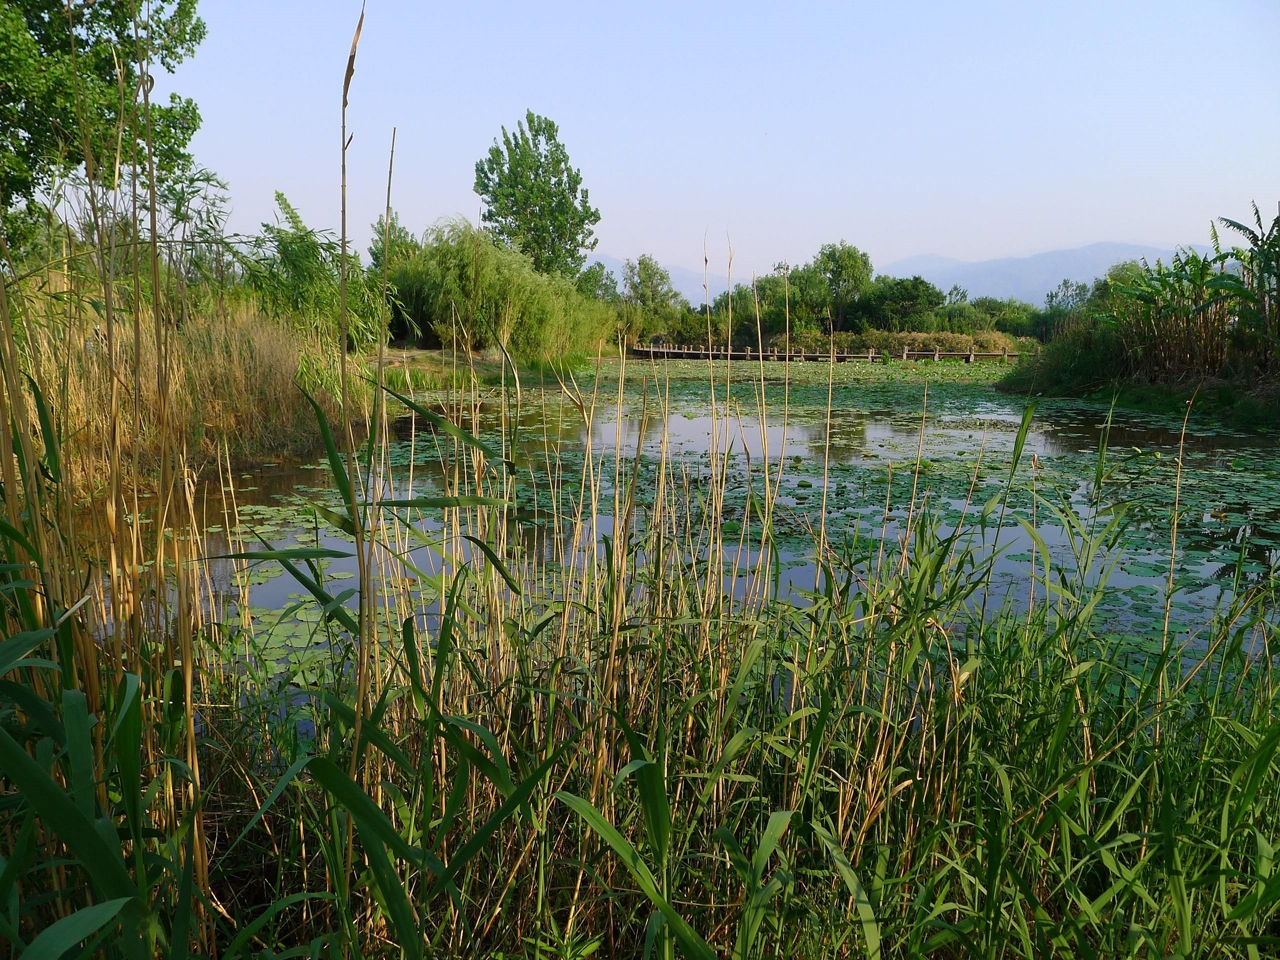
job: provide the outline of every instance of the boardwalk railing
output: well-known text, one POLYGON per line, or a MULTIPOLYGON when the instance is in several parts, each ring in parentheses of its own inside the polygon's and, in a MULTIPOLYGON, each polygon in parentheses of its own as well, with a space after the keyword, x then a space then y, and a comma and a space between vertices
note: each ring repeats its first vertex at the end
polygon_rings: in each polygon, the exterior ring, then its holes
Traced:
POLYGON ((834 358, 830 352, 788 352, 776 349, 753 351, 749 348, 741 350, 711 349, 704 347, 686 347, 667 345, 633 346, 629 353, 634 357, 642 359, 663 360, 758 360, 785 362, 842 362, 853 361, 876 362, 919 360, 961 360, 967 363, 991 360, 1006 362, 1018 359, 1019 354, 1004 348, 999 353, 970 351, 966 352, 916 351, 904 349, 899 353, 878 352, 871 348, 865 351, 835 351, 834 358))

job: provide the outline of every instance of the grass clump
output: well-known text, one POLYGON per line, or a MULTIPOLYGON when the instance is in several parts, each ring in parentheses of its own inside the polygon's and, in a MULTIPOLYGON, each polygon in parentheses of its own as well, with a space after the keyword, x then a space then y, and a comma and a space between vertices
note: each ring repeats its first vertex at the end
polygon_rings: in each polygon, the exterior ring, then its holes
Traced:
POLYGON ((109 345, 98 326, 59 316, 50 299, 40 296, 20 300, 25 336, 19 348, 23 366, 51 388, 48 399, 66 424, 75 424, 64 445, 64 464, 70 481, 86 490, 106 482, 109 463, 103 452, 116 444, 122 465, 138 472, 145 484, 155 480, 169 443, 176 443, 190 468, 200 471, 227 455, 236 463, 311 451, 319 438, 314 416, 297 387, 307 382, 332 412, 336 391, 331 388, 333 353, 301 339, 287 324, 262 315, 252 303, 239 302, 222 314, 196 314, 168 334, 160 355, 153 337, 117 338, 109 345))
MULTIPOLYGON (((813 590, 783 595, 770 546, 790 458, 767 447, 746 480, 754 494, 738 507, 726 480, 727 438, 709 450, 696 486, 659 433, 643 459, 613 446, 570 461, 548 446, 535 466, 509 462, 519 437, 459 428, 483 397, 514 424, 521 388, 509 380, 504 390, 456 390, 436 411, 411 403, 432 426, 440 467, 431 496, 405 485, 376 437, 351 461, 331 441, 328 464, 342 505, 315 510, 332 535, 281 547, 168 537, 157 523, 132 531, 162 564, 126 576, 165 586, 162 603, 118 611, 101 579, 88 604, 62 618, 94 552, 49 562, 35 544, 69 543, 58 520, 57 437, 37 421, 13 436, 33 438, 17 492, 26 506, 5 529, 6 573, 5 831, 20 852, 16 937, 29 944, 56 911, 100 923, 103 949, 161 952, 176 939, 229 956, 296 950, 376 955, 853 956, 1249 956, 1272 932, 1280 895, 1271 887, 1268 849, 1279 828, 1275 577, 1244 584, 1214 618, 1185 631, 1155 622, 1137 637, 1101 633, 1093 624, 1126 510, 1108 497, 1105 445, 1083 510, 1041 487, 1038 503, 1068 530, 1070 562, 1039 551, 1027 566, 1030 605, 1002 602, 983 540, 1027 514, 1021 500, 1026 418, 997 496, 951 531, 937 524, 922 483, 904 504, 910 518, 898 536, 857 540, 822 526, 812 531, 813 590), (300 634, 249 617, 216 582, 215 566, 230 564, 233 583, 267 561, 286 564, 312 612, 300 634), (326 577, 324 559, 344 552, 366 557, 353 581, 326 577), (518 482, 546 489, 519 521, 509 505, 518 482), (539 548, 521 526, 566 529, 539 548), (110 843, 80 829, 96 820, 113 826, 110 843), (434 562, 410 549, 429 542, 434 562)), ((599 382, 566 398, 590 420, 607 402, 599 382)), ((661 369, 643 393, 665 423, 661 369)), ((731 418, 739 396, 707 400, 714 418, 731 418)), ((11 409, 38 410, 39 396, 25 391, 11 409)), ((745 389, 765 368, 738 364, 745 389)))

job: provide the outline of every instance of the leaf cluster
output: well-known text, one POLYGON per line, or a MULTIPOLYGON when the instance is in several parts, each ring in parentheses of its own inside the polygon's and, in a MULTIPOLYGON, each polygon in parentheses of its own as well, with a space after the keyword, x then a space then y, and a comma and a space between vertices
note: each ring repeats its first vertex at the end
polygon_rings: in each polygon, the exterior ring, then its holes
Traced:
POLYGON ((586 262, 586 253, 596 248, 593 228, 600 220, 599 210, 592 207, 579 170, 571 165, 556 123, 529 110, 513 133, 503 127, 500 142, 496 138, 486 157, 476 163, 474 190, 487 204, 482 218, 498 240, 529 256, 537 272, 575 278, 586 262))
POLYGON ((170 72, 197 49, 205 34, 205 24, 196 14, 196 0, 160 0, 144 7, 124 0, 69 5, 55 0, 28 0, 0 6, 0 210, 6 212, 50 189, 56 179, 82 167, 89 180, 112 182, 123 165, 153 151, 159 176, 191 163, 186 147, 201 121, 195 102, 173 94, 166 103, 143 108, 143 86, 151 84, 138 65, 156 63, 170 72))

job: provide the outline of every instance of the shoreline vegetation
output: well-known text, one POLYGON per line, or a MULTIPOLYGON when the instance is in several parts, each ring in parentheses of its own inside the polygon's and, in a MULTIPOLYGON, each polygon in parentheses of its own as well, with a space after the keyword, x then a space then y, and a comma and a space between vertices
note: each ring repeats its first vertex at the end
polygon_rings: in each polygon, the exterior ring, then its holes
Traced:
MULTIPOLYGON (((1104 414, 1090 476, 1057 490, 1045 477, 1028 406, 1005 451, 977 441, 954 499, 935 489, 921 424, 913 459, 867 495, 873 532, 831 521, 835 365, 706 364, 697 392, 711 440, 695 457, 678 450, 670 375, 624 354, 648 339, 757 345, 1047 340, 1030 382, 1109 359, 1117 373, 1177 386, 1228 370, 1236 381, 1275 374, 1275 225, 1243 249, 1132 273, 1103 287, 1110 319, 1087 307, 1097 290, 1064 290, 1041 309, 874 275, 869 257, 842 241, 731 290, 700 312, 679 301, 652 257, 629 262, 620 282, 588 262, 599 217, 551 122, 531 112, 476 165, 485 227, 447 221, 419 237, 397 223, 389 194, 366 265, 349 249, 344 145, 342 226, 337 236, 308 226, 281 193, 278 218, 251 237, 225 236, 225 187, 186 151, 200 114, 188 99, 151 104, 153 73, 193 55, 205 33, 193 0, 147 5, 101 0, 48 15, 44 4, 0 7, 4 83, 21 93, 0 116, 0 667, 0 940, 14 959, 569 958, 1235 958, 1255 960, 1280 946, 1279 559, 1241 521, 1216 608, 1189 621, 1178 602, 1188 562, 1186 413, 1162 499, 1137 504, 1104 414), (315 442, 322 448, 326 496, 291 500, 300 521, 286 538, 244 499, 236 463, 315 442), (1123 632, 1100 620, 1128 525, 1160 537, 1147 616, 1123 632), (533 381, 554 386, 586 449, 569 452, 537 416, 533 381), (820 413, 801 459, 786 431, 799 397, 820 413), (799 544, 813 582, 784 590, 782 540, 799 544), (638 443, 593 441, 592 426, 636 414, 638 443), (280 609, 255 607, 253 588, 275 575, 291 584, 280 609), (575 363, 614 349, 606 376, 577 376, 575 363), (758 423, 758 448, 735 450, 733 426, 758 423), (400 444, 392 422, 402 408, 418 428, 400 444), (212 497, 196 498, 200 469, 218 477, 212 497), (1017 536, 1029 544, 1024 558, 999 555, 1017 536), (555 215, 529 199, 553 190, 555 215)), ((886 381, 917 369, 878 364, 886 381)), ((345 65, 352 83, 361 28, 345 65)))
POLYGON ((1064 283, 1049 305, 1058 312, 1043 349, 1018 366, 1003 386, 1012 392, 1068 396, 1111 395, 1118 402, 1139 408, 1175 410, 1191 402, 1232 425, 1252 429, 1280 428, 1280 215, 1268 223, 1255 203, 1252 224, 1222 219, 1219 224, 1240 243, 1227 248, 1214 228, 1211 251, 1180 250, 1170 264, 1120 263, 1091 285, 1064 283))

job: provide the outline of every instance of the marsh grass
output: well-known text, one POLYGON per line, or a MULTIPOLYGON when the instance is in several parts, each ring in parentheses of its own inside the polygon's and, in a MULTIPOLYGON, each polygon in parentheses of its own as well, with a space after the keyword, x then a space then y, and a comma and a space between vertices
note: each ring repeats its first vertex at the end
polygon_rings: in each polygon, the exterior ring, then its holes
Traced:
MULTIPOLYGON (((329 460, 339 490, 349 484, 373 554, 357 589, 371 595, 365 623, 320 565, 325 549, 237 543, 217 561, 203 544, 175 539, 164 607, 149 608, 137 651, 109 664, 120 629, 102 579, 71 620, 85 636, 73 652, 30 622, 8 662, 46 650, 11 673, 6 775, 15 789, 9 835, 33 823, 14 932, 28 942, 50 910, 70 911, 117 874, 119 912, 103 922, 115 950, 128 948, 126 906, 153 918, 151 951, 186 931, 230 955, 292 949, 421 955, 606 955, 760 956, 1249 956, 1268 947, 1277 898, 1267 855, 1275 826, 1274 587, 1246 589, 1193 639, 1145 644, 1095 634, 1089 618, 1105 587, 1093 576, 1125 518, 1105 505, 1105 447, 1100 452, 1092 512, 1060 514, 1073 542, 1074 569, 1028 568, 1043 600, 978 614, 971 600, 990 583, 991 564, 960 531, 942 536, 922 494, 900 542, 814 540, 818 588, 804 598, 779 596, 764 499, 753 499, 730 537, 715 470, 693 481, 659 436, 654 464, 614 447, 582 458, 581 495, 564 499, 551 519, 570 531, 545 551, 523 549, 504 505, 519 477, 507 466, 516 437, 479 438, 460 429, 482 400, 516 406, 522 391, 514 376, 497 395, 482 383, 410 410, 433 426, 445 489, 428 499, 390 469, 386 443, 361 448, 351 475, 335 441, 329 460), (243 573, 265 558, 286 562, 316 606, 311 669, 282 670, 266 652, 271 636, 209 587, 208 564, 234 563, 243 573), (150 865, 75 838, 57 816, 72 809, 137 830, 150 865), (88 649, 96 650, 99 705, 73 720, 88 649), (410 547, 431 539, 439 566, 407 568, 410 547), (639 470, 654 470, 655 500, 634 507, 639 470), (24 738, 45 766, 27 770, 12 752, 24 738), (153 664, 184 641, 191 651, 162 673, 153 664), (194 665, 186 704, 172 695, 187 661, 194 665), (62 664, 75 664, 75 683, 57 698, 62 664), (77 792, 92 757, 97 797, 77 792), (135 772, 127 762, 133 735, 146 762, 135 772), (421 514, 445 521, 435 534, 410 521, 421 514), (362 646, 370 674, 362 685, 356 669, 362 646)), ((621 390, 602 397, 597 377, 589 393, 564 385, 584 418, 625 415, 621 390)), ((1008 509, 1002 499, 973 508, 967 527, 977 538, 1008 509)), ((664 415, 662 367, 620 370, 650 382, 654 418, 664 415)), ((788 462, 782 451, 758 468, 778 484, 788 462)), ((6 542, 14 554, 36 538, 29 522, 6 542)), ((721 392, 719 417, 743 417, 738 400, 721 392)), ((351 519, 327 509, 317 521, 342 531, 351 519)), ((37 589, 12 587, 16 615, 37 589)), ((56 501, 56 485, 42 479, 40 502, 56 501)), ((557 449, 546 447, 547 477, 557 475, 557 449)), ((1046 490, 1039 510, 1064 511, 1046 490)), ((1017 456, 1004 495, 1019 482, 1017 456)))
MULTIPOLYGON (((183 303, 106 317, 107 357, 80 336, 58 341, 53 318, 8 274, 0 291, 0 357, 3 369, 0 703, 0 932, 11 956, 424 957, 1265 957, 1279 946, 1278 832, 1275 578, 1235 582, 1231 602, 1187 635, 1152 627, 1143 638, 1109 636, 1093 624, 1127 512, 1112 494, 1105 434, 1083 505, 1039 483, 1034 515, 1020 506, 1029 410, 997 495, 944 528, 917 458, 907 503, 886 492, 882 536, 851 538, 821 522, 810 534, 814 589, 786 595, 780 586, 776 501, 791 460, 768 446, 770 404, 793 387, 766 377, 763 362, 706 367, 712 446, 696 467, 674 456, 666 426, 644 451, 615 444, 571 460, 547 437, 536 471, 521 465, 525 381, 505 350, 493 383, 460 351, 450 353, 445 390, 426 396, 379 365, 382 389, 410 413, 439 483, 429 495, 392 464, 388 404, 361 400, 361 371, 347 370, 335 405, 280 390, 292 371, 249 319, 172 323, 183 303), (313 506, 314 542, 283 547, 231 533, 243 529, 229 439, 259 425, 230 419, 220 445, 186 426, 223 393, 239 397, 275 430, 300 408, 310 412, 339 502, 313 506), (1051 516, 1067 533, 1072 563, 1058 564, 1041 541, 1027 570, 1028 607, 999 599, 989 545, 1008 520, 1039 536, 1032 516, 1051 516), (249 585, 268 560, 295 580, 310 627, 296 657, 281 657, 279 626, 250 616, 249 585), (222 535, 197 517, 195 468, 208 440, 221 483, 222 535), (744 500, 728 467, 733 435, 753 423, 763 432, 744 500), (133 466, 144 431, 160 480, 148 491, 133 466), (86 503, 70 466, 77 456, 102 492, 86 503), (543 484, 530 517, 516 514, 520 486, 543 484), (357 577, 330 577, 324 561, 357 556, 357 577), (466 430, 496 405, 500 430, 466 430), (521 534, 540 520, 558 533, 541 541, 521 534), (887 534, 894 508, 908 516, 896 537, 887 534), (341 429, 367 409, 371 430, 341 429)), ((627 416, 626 383, 643 382, 642 425, 671 415, 670 369, 620 358, 616 380, 582 376, 550 358, 538 379, 555 382, 584 424, 627 416)))
MULTIPOLYGON (((650 462, 621 449, 587 451, 574 494, 555 500, 549 519, 569 534, 532 553, 510 537, 513 490, 515 435, 481 439, 457 427, 493 402, 516 425, 523 391, 514 368, 496 391, 454 356, 456 389, 429 404, 400 397, 431 430, 445 487, 429 499, 391 470, 385 431, 348 460, 330 439, 329 469, 373 550, 355 589, 369 597, 359 618, 319 564, 328 549, 233 543, 215 560, 175 509, 129 535, 169 570, 153 582, 137 566, 115 572, 100 540, 83 550, 61 521, 58 418, 33 385, 9 409, 34 411, 31 454, 13 458, 21 500, 8 533, 11 631, 11 740, 49 758, 44 772, 11 755, 14 850, 28 849, 13 935, 28 940, 51 910, 87 909, 91 889, 122 893, 103 929, 125 950, 126 906, 152 916, 152 951, 186 931, 233 954, 269 946, 440 954, 657 951, 690 955, 1099 955, 1246 955, 1267 936, 1274 903, 1265 855, 1273 832, 1273 588, 1241 590, 1230 608, 1182 646, 1144 645, 1096 634, 1089 625, 1122 512, 1105 509, 1106 451, 1100 448, 1090 512, 1078 516, 1045 493, 1039 509, 1056 512, 1073 539, 1073 569, 1029 568, 1044 600, 976 614, 970 601, 990 586, 991 567, 960 529, 943 536, 915 482, 901 542, 849 542, 815 531, 816 590, 806 598, 780 597, 772 557, 771 500, 789 463, 784 449, 757 466, 763 492, 738 517, 725 514, 727 426, 698 478, 672 458, 665 430, 650 462), (271 641, 211 587, 210 564, 282 560, 313 599, 322 670, 281 671, 264 649, 271 641), (91 818, 126 824, 153 854, 149 872, 128 856, 63 833, 76 798, 91 818), (46 601, 88 575, 91 602, 67 619, 46 601), (407 566, 410 548, 426 537, 440 558, 434 571, 407 566), (634 497, 642 468, 656 495, 643 508, 634 497), (445 521, 437 534, 410 521, 428 513, 445 521), (86 760, 102 790, 85 797, 86 760), (64 558, 47 570, 36 542, 64 558)), ((667 422, 670 386, 664 366, 620 366, 616 377, 562 385, 582 419, 627 416, 626 378, 645 379, 646 415, 667 422)), ((754 420, 767 432, 770 383, 760 365, 744 364, 736 392, 729 367, 712 368, 707 391, 720 422, 754 420)), ((1015 450, 1003 498, 973 509, 968 530, 1000 529, 1021 466, 1015 450)), ((348 513, 324 509, 316 521, 340 532, 356 528, 348 513)), ((543 477, 563 476, 559 448, 545 446, 543 477)), ((228 481, 227 529, 238 508, 228 481)))
POLYGON ((1042 352, 1026 357, 1006 383, 1011 390, 1074 394, 1092 392, 1109 386, 1151 402, 1164 393, 1188 395, 1209 384, 1214 395, 1228 391, 1240 397, 1222 397, 1214 406, 1238 422, 1262 421, 1268 407, 1274 407, 1280 349, 1280 215, 1267 224, 1255 203, 1252 224, 1221 218, 1220 224, 1245 245, 1225 249, 1214 229, 1211 251, 1178 250, 1169 264, 1118 264, 1103 281, 1097 281, 1087 303, 1066 318, 1042 352))
MULTIPOLYGON (((194 470, 211 469, 226 452, 239 464, 269 457, 310 453, 320 439, 314 415, 297 388, 307 377, 307 369, 318 362, 286 326, 261 315, 247 305, 225 314, 194 316, 173 332, 165 356, 168 428, 194 470)), ((138 470, 143 485, 154 483, 163 451, 155 341, 146 337, 140 341, 137 361, 130 350, 117 343, 115 358, 91 328, 81 338, 37 307, 27 316, 26 348, 30 355, 29 368, 40 382, 50 385, 50 399, 63 423, 76 425, 63 450, 70 483, 87 493, 102 486, 108 461, 103 455, 114 428, 125 464, 138 470), (136 420, 130 409, 113 419, 110 395, 111 382, 138 385, 136 420)), ((322 392, 328 409, 334 408, 334 398, 322 392)))

